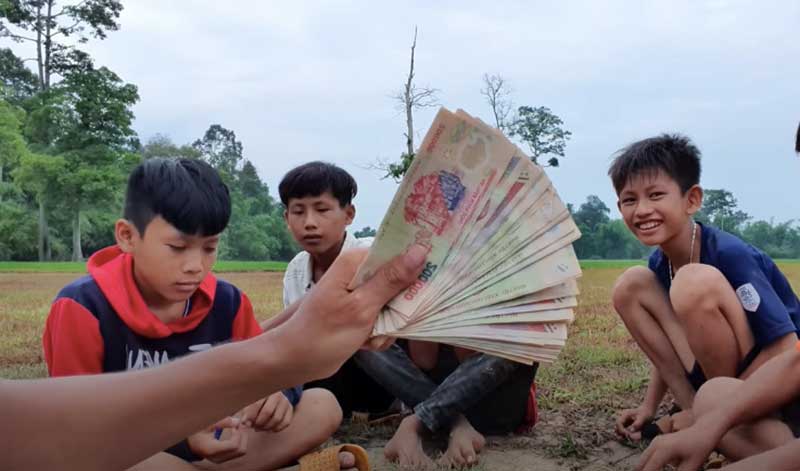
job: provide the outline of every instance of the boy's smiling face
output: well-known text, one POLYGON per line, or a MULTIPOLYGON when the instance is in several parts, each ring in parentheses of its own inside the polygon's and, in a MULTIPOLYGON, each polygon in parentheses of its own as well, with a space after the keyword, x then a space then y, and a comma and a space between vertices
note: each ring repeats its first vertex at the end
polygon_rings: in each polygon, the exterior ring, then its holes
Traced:
POLYGON ((355 215, 355 207, 351 204, 341 207, 339 201, 328 191, 318 196, 308 196, 300 198, 291 198, 284 215, 288 227, 294 238, 303 249, 313 255, 320 255, 328 252, 343 241, 343 236, 347 226, 351 224, 355 215))
POLYGON ((157 305, 184 302, 192 296, 211 269, 216 260, 219 235, 205 236, 184 234, 161 217, 157 216, 147 225, 143 237, 133 224, 125 220, 118 221, 116 228, 117 241, 122 250, 132 254, 134 262, 134 276, 142 294, 148 304, 157 305))
POLYGON ((676 181, 660 170, 653 173, 645 173, 632 176, 618 194, 618 207, 627 226, 640 242, 649 246, 663 245, 688 227, 689 220, 700 208, 702 200, 702 190, 698 185, 694 185, 684 194, 676 181))

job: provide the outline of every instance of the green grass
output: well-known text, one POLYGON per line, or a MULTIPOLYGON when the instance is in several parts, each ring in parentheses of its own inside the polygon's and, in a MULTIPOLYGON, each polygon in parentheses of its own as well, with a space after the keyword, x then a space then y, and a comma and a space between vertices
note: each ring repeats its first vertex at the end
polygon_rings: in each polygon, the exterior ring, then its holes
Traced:
MULTIPOLYGON (((621 259, 617 260, 595 259, 584 259, 579 261, 582 269, 587 269, 606 268, 610 269, 621 268, 626 268, 638 265, 647 265, 647 259, 621 259)), ((775 262, 780 265, 793 265, 800 264, 800 259, 775 259, 775 262)))
MULTIPOLYGON (((9 262, 0 262, 0 272, 11 273, 86 273, 86 262, 9 262)), ((270 272, 285 271, 287 264, 286 262, 271 261, 218 261, 214 267, 214 272, 218 273, 237 272, 270 272)))
POLYGON ((83 262, 11 262, 5 261, 0 263, 0 272, 31 273, 86 273, 86 264, 83 262))

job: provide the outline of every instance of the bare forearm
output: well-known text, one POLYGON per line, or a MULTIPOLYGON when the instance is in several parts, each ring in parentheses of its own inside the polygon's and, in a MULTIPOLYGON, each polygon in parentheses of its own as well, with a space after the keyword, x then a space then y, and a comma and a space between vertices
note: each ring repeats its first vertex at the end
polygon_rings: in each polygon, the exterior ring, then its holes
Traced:
POLYGON ((667 386, 655 366, 651 366, 650 378, 643 402, 643 405, 655 411, 658 407, 667 390, 667 386))
POLYGON ((800 440, 795 440, 787 444, 769 451, 754 456, 745 460, 740 461, 730 466, 726 466, 723 470, 730 471, 772 470, 792 471, 795 470, 800 470, 800 464, 797 459, 800 454, 800 440))
POLYGON ((287 370, 285 356, 279 350, 279 344, 265 334, 249 341, 225 346, 209 352, 199 353, 160 367, 136 372, 18 382, 4 381, 0 390, 0 434, 3 438, 0 448, 5 469, 69 469, 92 470, 124 469, 217 420, 262 397, 298 382, 297 374, 287 370), (153 416, 159 418, 158 425, 154 426, 153 416))
POLYGON ((281 389, 333 374, 369 336, 380 308, 418 278, 428 252, 425 247, 414 245, 405 254, 393 258, 362 285, 352 290, 345 288, 368 253, 364 250, 343 252, 295 314, 278 328, 249 340, 224 346, 148 370, 93 376, 60 378, 32 381, 0 381, 0 458, 4 470, 32 469, 105 470, 124 469, 179 441, 188 435, 249 404, 281 389))
POLYGON ((302 298, 287 306, 281 313, 280 313, 260 323, 261 330, 265 332, 276 328, 285 323, 294 313, 302 302, 302 298))
POLYGON ((800 353, 790 350, 770 360, 749 377, 735 393, 718 407, 714 409, 701 419, 704 426, 713 427, 714 432, 723 433, 740 424, 746 423, 765 416, 777 410, 800 396, 800 353))

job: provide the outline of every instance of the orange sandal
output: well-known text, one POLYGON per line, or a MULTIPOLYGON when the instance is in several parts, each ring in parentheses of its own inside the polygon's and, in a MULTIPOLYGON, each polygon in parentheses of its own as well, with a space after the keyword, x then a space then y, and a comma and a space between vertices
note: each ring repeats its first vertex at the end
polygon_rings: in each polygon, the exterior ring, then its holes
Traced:
POLYGON ((298 460, 300 465, 300 471, 340 471, 339 453, 344 452, 348 452, 354 455, 355 459, 355 468, 359 471, 370 471, 369 461, 367 452, 360 446, 352 444, 344 444, 327 448, 319 452, 312 453, 305 455, 298 460))

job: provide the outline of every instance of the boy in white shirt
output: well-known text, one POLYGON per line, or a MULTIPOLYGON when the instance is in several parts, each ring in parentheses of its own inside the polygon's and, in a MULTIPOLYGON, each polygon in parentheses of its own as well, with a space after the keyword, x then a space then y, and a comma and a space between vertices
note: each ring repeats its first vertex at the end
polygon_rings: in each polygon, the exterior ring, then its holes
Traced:
MULTIPOLYGON (((357 192, 357 184, 349 173, 333 164, 316 161, 294 168, 285 175, 279 185, 280 198, 285 208, 284 217, 290 233, 303 250, 291 260, 284 275, 283 302, 286 307, 302 298, 321 278, 344 249, 371 246, 372 238, 358 239, 346 231, 354 218, 356 209, 352 202, 357 192)), ((353 411, 376 413, 385 412, 395 399, 359 367, 351 357, 332 377, 306 384, 305 388, 322 388, 331 391, 340 403, 345 417, 350 416, 353 411)), ((274 318, 261 325, 266 329, 273 327, 283 320, 274 318)))

